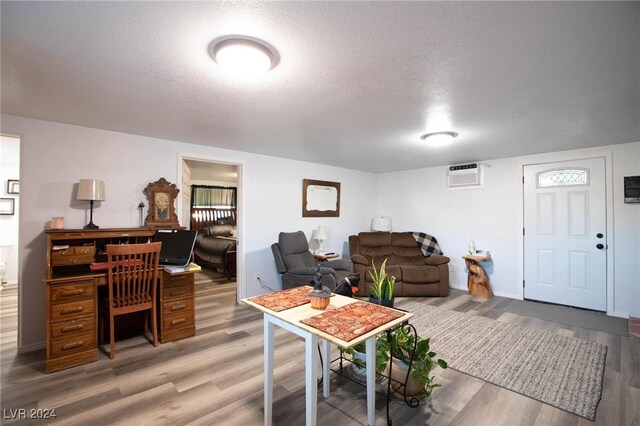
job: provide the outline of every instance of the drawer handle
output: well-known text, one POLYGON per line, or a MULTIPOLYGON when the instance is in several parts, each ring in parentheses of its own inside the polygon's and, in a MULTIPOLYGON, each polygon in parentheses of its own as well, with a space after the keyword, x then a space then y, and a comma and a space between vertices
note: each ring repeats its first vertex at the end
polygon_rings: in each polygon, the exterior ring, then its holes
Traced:
POLYGON ((77 289, 75 290, 71 290, 65 291, 60 295, 63 297, 69 297, 79 295, 84 293, 86 291, 83 289, 77 289))
POLYGON ((176 306, 172 306, 170 310, 173 311, 177 311, 181 310, 186 309, 186 305, 174 305, 176 306))
POLYGON ((64 315, 78 313, 84 311, 84 307, 74 307, 74 308, 62 310, 61 315, 64 315))
POLYGON ((77 258, 73 258, 71 261, 71 263, 77 263, 78 259, 77 258))
POLYGON ((176 296, 181 295, 186 293, 186 290, 175 290, 177 291, 173 291, 169 294, 172 296, 176 296))
POLYGON ((63 346, 62 346, 61 350, 66 351, 64 350, 69 350, 80 347, 84 345, 84 343, 83 341, 79 341, 79 342, 70 343, 63 346))
POLYGON ((182 324, 180 323, 185 323, 187 320, 184 318, 180 318, 182 319, 173 320, 171 323, 172 327, 174 325, 182 324))
POLYGON ((84 325, 80 324, 77 325, 69 326, 68 326, 61 329, 61 333, 64 333, 71 332, 84 329, 84 325))
POLYGON ((89 252, 90 251, 86 249, 82 249, 81 252, 81 254, 88 254, 89 252))
POLYGON ((66 255, 68 252, 65 250, 60 252, 59 251, 60 255, 66 255))

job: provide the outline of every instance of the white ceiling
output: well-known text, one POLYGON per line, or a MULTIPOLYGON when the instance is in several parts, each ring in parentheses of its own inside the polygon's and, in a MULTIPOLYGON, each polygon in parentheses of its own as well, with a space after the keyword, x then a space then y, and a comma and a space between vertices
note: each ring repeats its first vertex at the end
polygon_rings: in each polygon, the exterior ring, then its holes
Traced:
POLYGON ((1 2, 2 104, 3 113, 371 171, 383 172, 640 140, 640 2, 82 2, 1 2), (264 39, 278 50, 281 62, 260 81, 242 84, 225 76, 207 54, 207 46, 213 39, 228 34, 244 34, 264 39), (454 130, 460 133, 453 146, 443 149, 426 148, 418 136, 435 130, 454 130))

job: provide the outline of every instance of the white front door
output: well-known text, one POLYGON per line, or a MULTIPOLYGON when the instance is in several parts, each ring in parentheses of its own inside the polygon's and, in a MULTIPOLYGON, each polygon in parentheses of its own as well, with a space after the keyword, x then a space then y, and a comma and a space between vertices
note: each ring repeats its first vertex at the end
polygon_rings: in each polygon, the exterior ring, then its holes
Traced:
POLYGON ((588 159, 524 166, 524 298, 601 311, 606 311, 606 258, 607 240, 606 235, 605 158, 588 159))

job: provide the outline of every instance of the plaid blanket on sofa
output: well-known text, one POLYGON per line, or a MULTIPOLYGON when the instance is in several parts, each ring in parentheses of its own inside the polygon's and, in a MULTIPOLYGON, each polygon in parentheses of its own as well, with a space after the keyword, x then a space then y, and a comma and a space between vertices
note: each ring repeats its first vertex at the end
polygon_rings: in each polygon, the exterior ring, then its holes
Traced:
POLYGON ((439 255, 443 254, 435 237, 425 233, 419 232, 410 232, 416 240, 418 246, 421 250, 425 256, 430 256, 434 254, 439 255))

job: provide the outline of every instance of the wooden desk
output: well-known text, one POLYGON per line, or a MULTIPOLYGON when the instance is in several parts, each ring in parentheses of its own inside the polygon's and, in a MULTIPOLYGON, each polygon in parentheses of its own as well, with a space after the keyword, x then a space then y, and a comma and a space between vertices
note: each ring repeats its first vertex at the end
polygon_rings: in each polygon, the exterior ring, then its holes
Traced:
MULTIPOLYGON (((147 228, 79 230, 46 230, 47 243, 45 283, 46 287, 46 373, 57 371, 97 360, 98 287, 107 284, 107 271, 91 271, 89 265, 96 262, 106 262, 106 244, 132 244, 149 242, 155 233, 155 229, 147 228)), ((194 282, 194 272, 169 273, 163 269, 160 278, 158 291, 159 299, 159 336, 162 343, 195 335, 194 282)))
POLYGON ((485 272, 480 263, 481 262, 490 261, 491 257, 481 256, 463 256, 468 270, 469 270, 468 279, 468 289, 470 294, 475 297, 486 298, 491 298, 493 294, 490 285, 489 280, 485 272))
MULTIPOLYGON (((317 411, 317 375, 318 355, 317 346, 320 342, 323 361, 323 398, 329 398, 330 384, 329 376, 330 370, 330 343, 346 348, 350 348, 365 341, 366 349, 366 366, 376 366, 376 336, 385 331, 408 320, 414 314, 404 312, 402 316, 386 323, 352 340, 347 342, 301 322, 303 320, 322 313, 322 310, 313 309, 309 303, 279 312, 273 311, 248 299, 241 300, 263 312, 264 324, 264 424, 270 426, 272 422, 274 352, 275 325, 277 325, 305 339, 305 346, 306 425, 316 425, 317 411)), ((375 425, 375 368, 366 368, 367 388, 367 416, 369 425, 375 425)), ((326 310, 333 309, 357 302, 359 300, 339 295, 332 295, 330 303, 326 310)))

